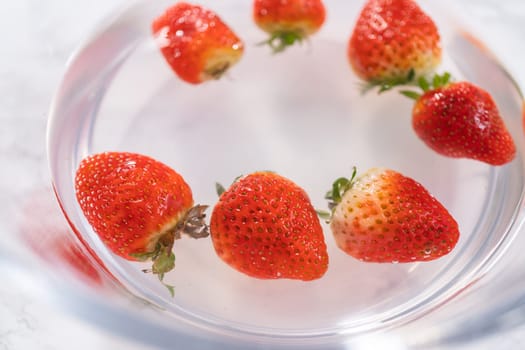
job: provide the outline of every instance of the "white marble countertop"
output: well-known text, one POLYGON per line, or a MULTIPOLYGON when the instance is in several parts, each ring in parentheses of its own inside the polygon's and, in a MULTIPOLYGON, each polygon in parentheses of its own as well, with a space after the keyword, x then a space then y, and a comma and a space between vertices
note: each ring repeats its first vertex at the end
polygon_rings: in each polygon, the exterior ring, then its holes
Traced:
MULTIPOLYGON (((3 200, 0 229, 5 240, 5 230, 13 230, 12 223, 25 195, 50 183, 45 152, 46 119, 51 99, 63 73, 68 58, 77 45, 92 31, 97 21, 125 0, 77 0, 73 1, 57 0, 0 1, 0 36, 3 42, 0 48, 0 119, 3 125, 0 132, 0 157, 9 170, 2 173, 0 196, 3 200)), ((112 336, 98 329, 48 305, 38 298, 34 298, 35 292, 30 286, 12 283, 8 278, 0 286, 0 350, 10 350, 41 349, 46 350, 71 349, 148 349, 112 336)))
MULTIPOLYGON (((0 129, 0 156, 4 169, 0 176, 0 196, 3 200, 0 222, 1 237, 10 237, 4 233, 13 229, 13 218, 17 217, 20 207, 26 196, 37 188, 48 185, 50 181, 47 167, 45 149, 45 133, 47 113, 53 93, 58 85, 69 55, 94 27, 99 20, 125 0, 2 0, 0 4, 0 33, 2 41, 0 48, 0 119, 3 125, 0 129)), ((83 322, 36 299, 30 285, 15 283, 8 278, 6 283, 0 283, 0 350, 45 349, 148 349, 115 337, 94 326, 83 322)), ((462 0, 461 5, 468 12, 472 22, 513 73, 521 85, 525 87, 525 42, 525 2, 521 0, 462 0), (508 42, 519 43, 510 47, 508 42)), ((525 328, 517 328, 508 333, 479 342, 474 341, 467 349, 516 349, 525 347, 525 328)))

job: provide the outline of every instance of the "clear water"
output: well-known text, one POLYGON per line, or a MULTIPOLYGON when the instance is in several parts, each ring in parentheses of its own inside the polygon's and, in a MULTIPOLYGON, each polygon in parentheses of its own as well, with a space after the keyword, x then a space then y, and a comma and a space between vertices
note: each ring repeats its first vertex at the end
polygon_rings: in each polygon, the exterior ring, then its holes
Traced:
MULTIPOLYGON (((194 86, 180 82, 169 69, 144 27, 123 21, 102 37, 108 40, 138 40, 138 46, 130 44, 107 56, 114 59, 78 92, 68 111, 79 111, 75 120, 56 117, 56 132, 63 131, 67 136, 50 147, 70 147, 69 151, 62 148, 54 158, 59 194, 70 217, 117 277, 137 295, 165 309, 167 315, 225 332, 241 332, 272 336, 321 336, 343 332, 351 334, 408 321, 437 306, 469 283, 491 258, 508 235, 520 204, 523 185, 522 154, 509 166, 493 168, 479 162, 444 158, 427 148, 412 132, 410 117, 412 102, 395 92, 378 96, 373 93, 363 96, 346 59, 346 41, 330 34, 341 26, 339 22, 310 43, 278 55, 271 55, 268 49, 254 46, 262 34, 252 29, 248 30, 247 48, 244 59, 221 81, 194 86), (247 277, 230 268, 217 257, 209 239, 196 241, 186 238, 176 242, 177 268, 167 276, 167 282, 176 286, 176 295, 173 299, 155 277, 141 273, 142 265, 121 260, 108 253, 82 217, 73 199, 72 174, 80 159, 87 154, 110 150, 130 151, 147 154, 171 166, 184 176, 192 188, 196 202, 213 205, 217 200, 214 187, 216 180, 226 185, 239 175, 259 170, 273 170, 293 180, 308 192, 315 207, 325 208, 324 194, 336 177, 349 175, 354 164, 362 171, 377 166, 392 168, 419 181, 448 208, 459 224, 461 232, 459 244, 451 254, 435 262, 408 264, 369 264, 356 261, 337 248, 326 224, 325 233, 330 259, 330 269, 322 279, 311 282, 280 280, 263 281, 247 277)), ((493 93, 518 144, 522 147, 519 95, 511 80, 487 54, 469 43, 464 36, 449 33, 445 39, 449 49, 443 67, 457 77, 471 79, 493 93)))

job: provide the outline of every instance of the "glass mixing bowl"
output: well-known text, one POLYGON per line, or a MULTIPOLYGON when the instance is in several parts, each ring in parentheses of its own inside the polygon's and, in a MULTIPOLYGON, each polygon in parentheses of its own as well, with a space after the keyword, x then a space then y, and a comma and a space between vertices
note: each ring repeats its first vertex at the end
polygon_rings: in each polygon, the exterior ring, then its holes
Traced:
POLYGON ((87 315, 117 332, 156 345, 204 348, 222 345, 227 348, 276 347, 348 348, 367 334, 383 334, 390 343, 399 337, 421 343, 431 329, 435 339, 445 339, 447 333, 437 320, 462 310, 451 303, 475 287, 507 251, 523 222, 524 169, 520 90, 496 59, 457 19, 450 16, 445 2, 420 1, 421 6, 436 20, 444 42, 444 61, 439 71, 449 70, 456 78, 470 80, 491 92, 518 146, 518 155, 511 164, 494 168, 476 161, 445 158, 428 149, 412 132, 410 119, 412 102, 396 93, 360 95, 358 81, 348 65, 345 46, 362 3, 327 0, 327 23, 310 41, 276 56, 256 44, 266 37, 251 21, 251 2, 234 0, 203 1, 199 3, 216 11, 246 42, 245 57, 223 79, 194 87, 178 80, 163 59, 150 33, 150 22, 174 1, 138 1, 110 18, 73 57, 52 106, 48 129, 48 155, 55 191, 65 216, 102 273, 108 275, 133 298, 118 302, 121 293, 108 298, 86 297, 78 307, 87 315), (328 227, 324 226, 331 264, 324 278, 311 282, 284 280, 257 280, 238 273, 222 262, 215 253, 210 240, 181 239, 174 246, 178 266, 165 279, 177 288, 174 299, 154 276, 141 272, 147 266, 122 260, 108 251, 85 219, 75 199, 74 174, 79 163, 86 155, 106 151, 127 151, 147 154, 171 166, 183 175, 193 189, 195 202, 213 205, 217 200, 214 182, 228 183, 241 174, 269 168, 297 182, 308 192, 315 207, 326 208, 323 196, 334 178, 350 175, 353 165, 362 170, 377 166, 392 168, 419 181, 446 206, 459 223, 462 237, 452 254, 433 262, 405 264, 367 264, 352 259, 336 247, 328 227))

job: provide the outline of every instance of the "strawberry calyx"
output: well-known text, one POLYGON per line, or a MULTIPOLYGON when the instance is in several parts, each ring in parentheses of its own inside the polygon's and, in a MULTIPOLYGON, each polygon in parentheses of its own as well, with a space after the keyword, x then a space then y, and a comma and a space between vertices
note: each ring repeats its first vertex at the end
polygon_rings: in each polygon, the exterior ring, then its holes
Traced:
POLYGON ((178 221, 173 228, 169 229, 163 234, 158 239, 154 249, 148 252, 136 253, 129 254, 134 258, 143 262, 152 260, 153 264, 151 269, 144 269, 143 273, 152 273, 158 276, 159 280, 168 290, 173 298, 174 294, 174 286, 167 284, 163 281, 166 273, 174 269, 175 265, 175 255, 172 250, 175 240, 180 239, 183 234, 195 239, 204 238, 209 236, 209 228, 205 221, 205 212, 209 206, 201 205, 197 205, 188 210, 188 211, 181 220, 178 221))
POLYGON ((216 182, 215 186, 216 188, 216 192, 219 198, 226 190, 225 187, 221 184, 217 182, 216 182))
POLYGON ((288 47, 293 45, 297 43, 301 44, 305 36, 301 32, 295 31, 277 31, 271 35, 269 39, 259 43, 260 46, 267 45, 271 48, 273 53, 279 53, 283 51, 288 47))
POLYGON ((205 221, 206 214, 205 213, 208 207, 207 205, 196 205, 189 210, 183 218, 179 221, 175 227, 175 239, 181 239, 181 234, 185 234, 192 238, 197 239, 204 238, 209 236, 209 228, 205 221))
POLYGON ((353 169, 352 174, 350 178, 340 177, 334 181, 330 190, 326 192, 324 198, 328 200, 328 205, 329 211, 320 210, 316 210, 319 217, 329 223, 331 219, 333 212, 337 206, 342 200, 342 198, 347 191, 350 190, 355 182, 355 180, 357 173, 357 169, 354 165, 353 169))
MULTIPOLYGON (((367 92, 379 87, 378 94, 392 90, 393 88, 405 86, 413 86, 419 88, 424 92, 446 86, 451 82, 452 78, 451 74, 448 71, 443 74, 436 74, 430 79, 424 76, 416 76, 416 71, 412 68, 406 76, 397 77, 381 80, 377 80, 369 82, 363 85, 361 90, 364 95, 367 92)), ((401 90, 400 93, 405 96, 417 100, 421 95, 420 91, 407 90, 401 90)))
MULTIPOLYGON (((224 192, 226 192, 226 189, 221 183, 217 182, 216 181, 215 186, 216 192, 219 198, 224 192)), ((230 186, 234 184, 244 177, 244 175, 239 175, 233 180, 230 186)), ((264 171, 267 172, 272 173, 272 171, 264 171)))
POLYGON ((144 269, 143 273, 152 273, 158 276, 159 280, 168 290, 173 298, 174 295, 174 286, 167 284, 163 281, 165 274, 170 271, 175 267, 175 255, 172 251, 173 244, 175 239, 173 231, 170 231, 160 238, 156 245, 154 250, 150 252, 130 254, 136 259, 143 262, 150 260, 153 262, 151 269, 144 269))
POLYGON ((371 90, 378 88, 378 93, 380 94, 387 91, 399 86, 414 85, 416 74, 415 69, 411 69, 406 76, 399 76, 391 77, 384 79, 368 81, 362 85, 361 90, 362 94, 365 94, 371 90))
MULTIPOLYGON (((417 81, 417 86, 421 89, 423 93, 446 86, 450 84, 452 80, 452 76, 448 71, 441 75, 435 74, 431 81, 424 77, 419 77, 417 81)), ((401 90, 400 93, 405 96, 409 98, 414 100, 418 100, 422 95, 421 91, 407 90, 401 90)))

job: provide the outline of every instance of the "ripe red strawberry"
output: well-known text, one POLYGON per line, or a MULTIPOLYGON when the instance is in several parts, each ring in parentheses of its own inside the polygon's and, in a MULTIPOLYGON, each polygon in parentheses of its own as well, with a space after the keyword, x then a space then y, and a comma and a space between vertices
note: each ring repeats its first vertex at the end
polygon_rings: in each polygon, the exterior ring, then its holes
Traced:
POLYGON ((393 85, 399 85, 410 79, 410 75, 422 76, 433 72, 434 68, 441 63, 441 46, 439 32, 433 20, 412 0, 368 0, 365 5, 358 19, 348 45, 348 56, 352 67, 357 75, 371 86, 380 86, 382 90, 387 90, 393 85))
POLYGON ((280 52, 297 42, 300 42, 318 31, 322 26, 325 20, 326 14, 325 8, 321 0, 254 0, 253 15, 255 23, 263 30, 270 34, 270 38, 264 42, 269 45, 275 52, 280 52))
POLYGON ((194 206, 191 189, 181 176, 171 168, 151 158, 139 154, 119 152, 107 152, 89 156, 82 161, 76 173, 75 183, 77 200, 88 221, 107 247, 114 253, 125 259, 133 261, 145 261, 151 259, 153 263, 152 271, 162 281, 164 274, 174 268, 175 256, 172 251, 174 240, 180 238, 182 232, 196 238, 208 236, 204 220, 204 206, 194 206))
POLYGON ((290 180, 270 172, 257 172, 237 180, 228 190, 221 194, 219 201, 213 209, 210 226, 211 235, 215 249, 219 257, 233 268, 250 276, 262 279, 275 279, 279 278, 296 279, 307 281, 317 279, 323 276, 328 266, 328 257, 322 229, 316 213, 306 193, 290 180))
POLYGON ((244 48, 243 43, 231 29, 221 20, 217 14, 200 6, 179 2, 168 9, 152 23, 152 30, 167 61, 176 74, 185 81, 194 84, 198 84, 211 79, 219 79, 228 69, 239 61, 242 56, 244 48))
POLYGON ((418 79, 424 95, 410 91, 402 91, 403 94, 416 100, 413 110, 412 122, 414 130, 422 141, 435 151, 445 156, 456 158, 468 158, 484 162, 491 165, 503 165, 513 160, 516 153, 516 147, 512 138, 506 127, 495 103, 490 94, 479 87, 467 82, 449 82, 450 75, 446 73, 444 75, 435 77, 432 85, 423 78, 418 79))
POLYGON ((373 168, 357 179, 354 174, 351 179, 340 178, 334 183, 332 191, 327 194, 332 212, 330 226, 338 247, 350 255, 360 260, 370 262, 409 262, 434 260, 447 254, 454 248, 459 238, 458 225, 445 208, 418 182, 395 171, 381 168, 373 168))

